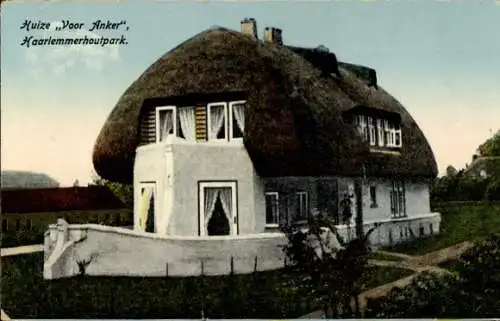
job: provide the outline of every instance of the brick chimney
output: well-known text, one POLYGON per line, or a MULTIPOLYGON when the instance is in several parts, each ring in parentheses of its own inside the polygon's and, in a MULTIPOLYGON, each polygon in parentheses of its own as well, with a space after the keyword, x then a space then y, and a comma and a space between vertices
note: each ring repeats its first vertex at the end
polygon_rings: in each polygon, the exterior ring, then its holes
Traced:
POLYGON ((253 18, 247 19, 249 18, 246 18, 241 21, 241 33, 242 33, 251 37, 254 39, 258 39, 257 28, 257 24, 255 19, 253 18))
POLYGON ((275 43, 276 44, 281 45, 283 44, 282 37, 282 30, 278 28, 270 27, 266 27, 264 31, 264 41, 269 42, 275 43))

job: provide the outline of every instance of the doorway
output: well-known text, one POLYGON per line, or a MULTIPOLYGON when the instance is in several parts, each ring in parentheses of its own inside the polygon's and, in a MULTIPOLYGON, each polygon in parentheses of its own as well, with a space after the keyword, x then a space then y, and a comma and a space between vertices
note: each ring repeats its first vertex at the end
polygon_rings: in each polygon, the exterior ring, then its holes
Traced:
POLYGON ((200 182, 199 187, 199 234, 203 236, 222 235, 238 235, 238 225, 236 199, 236 182, 200 182))

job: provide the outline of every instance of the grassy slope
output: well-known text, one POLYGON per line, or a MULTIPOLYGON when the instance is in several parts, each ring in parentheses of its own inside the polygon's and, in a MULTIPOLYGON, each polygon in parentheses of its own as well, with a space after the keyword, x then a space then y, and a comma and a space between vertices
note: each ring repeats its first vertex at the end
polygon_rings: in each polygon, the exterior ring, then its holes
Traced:
POLYGON ((434 210, 442 214, 441 231, 439 235, 430 236, 428 238, 404 244, 399 244, 388 248, 387 250, 411 254, 422 254, 430 252, 468 240, 473 241, 491 234, 500 233, 500 204, 485 204, 453 205, 443 205, 434 210))
MULTIPOLYGON (((296 292, 293 287, 284 285, 295 276, 281 271, 259 273, 252 275, 229 277, 206 277, 202 283, 201 278, 122 278, 100 277, 79 277, 48 282, 42 279, 43 253, 2 258, 2 307, 11 317, 20 318, 163 318, 199 318, 202 304, 207 318, 295 318, 318 308, 302 294, 296 292), (202 303, 202 293, 206 293, 202 303)), ((371 288, 407 275, 412 272, 400 269, 376 267, 370 270, 370 275, 365 278, 365 288, 371 288)))

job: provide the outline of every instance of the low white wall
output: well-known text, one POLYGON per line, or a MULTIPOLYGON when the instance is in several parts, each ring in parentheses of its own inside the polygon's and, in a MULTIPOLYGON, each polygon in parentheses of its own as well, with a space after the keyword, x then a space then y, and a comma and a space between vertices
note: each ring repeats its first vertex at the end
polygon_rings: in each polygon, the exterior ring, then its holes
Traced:
MULTIPOLYGON (((441 216, 439 213, 429 213, 398 219, 392 219, 365 221, 364 230, 366 232, 375 227, 369 238, 372 248, 378 248, 404 242, 411 241, 434 234, 438 234, 440 230, 441 216)), ((349 239, 355 237, 355 226, 337 226, 339 232, 344 238, 349 239)))
MULTIPOLYGON (((78 273, 78 266, 77 261, 91 260, 86 269, 86 275, 158 276, 195 276, 201 274, 202 264, 204 275, 223 275, 231 273, 231 257, 233 261, 233 272, 239 274, 284 268, 285 258, 282 248, 287 242, 286 236, 281 233, 265 233, 233 237, 222 236, 200 237, 183 237, 163 236, 128 230, 121 228, 88 224, 86 225, 69 225, 65 244, 69 244, 69 248, 61 244, 54 246, 46 243, 46 256, 44 270, 44 277, 49 279, 73 276, 78 273), (83 241, 74 243, 79 239, 83 241)), ((51 225, 47 234, 46 242, 57 242, 64 234, 59 225, 51 225), (50 234, 58 236, 50 238, 50 234)))
MULTIPOLYGON (((203 275, 226 275, 233 271, 236 275, 283 268, 286 263, 283 247, 288 242, 285 233, 261 233, 235 237, 221 236, 199 237, 185 237, 163 236, 129 230, 122 228, 91 224, 81 225, 69 225, 60 219, 57 225, 50 225, 45 238, 45 253, 44 278, 51 279, 74 276, 79 273, 78 262, 88 261, 89 263, 85 270, 85 275, 116 276, 194 276, 203 275)), ((409 218, 365 223, 365 232, 377 224, 377 228, 370 236, 371 246, 376 248, 414 239, 439 232, 441 218, 439 213, 432 213, 409 218)), ((355 237, 355 227, 338 226, 339 233, 346 239, 355 237)))

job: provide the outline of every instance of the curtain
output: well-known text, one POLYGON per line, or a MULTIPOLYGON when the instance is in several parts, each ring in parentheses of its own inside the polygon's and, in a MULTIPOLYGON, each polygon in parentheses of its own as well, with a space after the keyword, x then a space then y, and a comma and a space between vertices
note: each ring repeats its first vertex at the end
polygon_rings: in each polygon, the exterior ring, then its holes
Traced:
POLYGON ((173 128, 173 115, 172 111, 168 110, 162 112, 163 117, 163 121, 162 126, 160 132, 160 142, 164 141, 171 132, 173 128))
POLYGON ((193 107, 183 107, 178 110, 179 114, 180 122, 182 131, 186 140, 193 141, 195 140, 195 108, 193 107))
POLYGON ((143 231, 144 231, 146 227, 146 223, 150 205, 152 196, 153 196, 153 188, 151 187, 144 187, 144 190, 141 196, 139 212, 139 229, 143 231))
POLYGON ((213 188, 205 188, 204 193, 205 193, 204 208, 204 215, 205 219, 204 228, 206 229, 209 221, 214 210, 218 195, 219 195, 219 189, 213 188))
POLYGON ((224 121, 224 109, 223 105, 220 105, 216 106, 212 106, 210 109, 210 118, 211 120, 209 138, 212 139, 217 139, 217 135, 221 128, 222 128, 224 121))
POLYGON ((230 188, 221 188, 220 190, 220 194, 219 194, 223 209, 226 215, 230 228, 230 232, 232 229, 231 227, 233 222, 232 218, 233 216, 232 209, 232 189, 230 188))
POLYGON ((233 112, 237 123, 242 133, 244 133, 245 121, 244 104, 236 104, 231 108, 233 108, 233 112))

